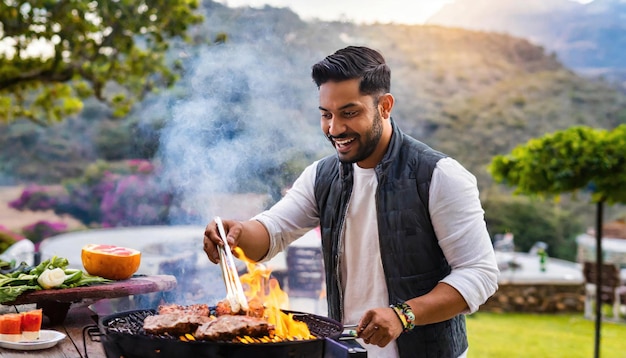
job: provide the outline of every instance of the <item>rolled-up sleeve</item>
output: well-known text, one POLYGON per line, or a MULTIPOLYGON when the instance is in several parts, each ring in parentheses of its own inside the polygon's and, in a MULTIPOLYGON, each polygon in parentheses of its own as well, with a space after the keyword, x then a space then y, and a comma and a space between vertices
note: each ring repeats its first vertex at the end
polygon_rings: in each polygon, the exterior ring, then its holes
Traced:
POLYGON ((433 173, 429 193, 429 210, 434 229, 443 252, 453 271, 441 281, 456 289, 464 298, 469 308, 468 313, 472 313, 478 310, 479 306, 495 293, 498 287, 498 279, 499 271, 493 247, 484 218, 484 212, 479 197, 479 193, 475 177, 455 160, 451 158, 446 158, 439 161, 433 173))

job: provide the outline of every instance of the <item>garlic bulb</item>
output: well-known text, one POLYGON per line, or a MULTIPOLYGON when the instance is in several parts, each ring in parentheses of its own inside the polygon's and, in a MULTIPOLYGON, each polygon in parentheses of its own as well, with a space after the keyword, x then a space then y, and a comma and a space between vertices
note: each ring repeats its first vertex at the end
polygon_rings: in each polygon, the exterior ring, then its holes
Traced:
POLYGON ((64 270, 60 268, 55 268, 53 269, 47 269, 42 272, 38 277, 37 281, 42 288, 47 289, 57 287, 61 285, 64 281, 66 276, 64 270))

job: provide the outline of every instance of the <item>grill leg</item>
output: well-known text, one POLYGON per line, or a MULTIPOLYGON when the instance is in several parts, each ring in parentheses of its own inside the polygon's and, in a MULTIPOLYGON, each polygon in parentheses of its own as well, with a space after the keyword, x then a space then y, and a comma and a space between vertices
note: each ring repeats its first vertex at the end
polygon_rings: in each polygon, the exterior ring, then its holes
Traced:
POLYGON ((71 302, 42 301, 42 302, 37 303, 37 308, 41 308, 43 314, 49 318, 51 325, 57 325, 63 323, 67 315, 69 309, 71 305, 71 302))

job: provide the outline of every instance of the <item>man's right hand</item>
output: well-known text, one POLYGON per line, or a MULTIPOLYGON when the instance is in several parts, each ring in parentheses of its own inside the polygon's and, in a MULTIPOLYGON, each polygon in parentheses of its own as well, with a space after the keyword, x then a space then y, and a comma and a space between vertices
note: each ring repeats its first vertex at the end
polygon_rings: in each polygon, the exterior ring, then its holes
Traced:
MULTIPOLYGON (((203 248, 210 261, 214 263, 219 263, 219 254, 217 249, 217 245, 224 246, 221 236, 220 236, 216 221, 214 219, 206 226, 204 235, 203 248)), ((222 220, 223 225, 226 235, 226 239, 232 251, 238 245, 238 240, 243 228, 243 226, 241 222, 233 220, 222 220)))

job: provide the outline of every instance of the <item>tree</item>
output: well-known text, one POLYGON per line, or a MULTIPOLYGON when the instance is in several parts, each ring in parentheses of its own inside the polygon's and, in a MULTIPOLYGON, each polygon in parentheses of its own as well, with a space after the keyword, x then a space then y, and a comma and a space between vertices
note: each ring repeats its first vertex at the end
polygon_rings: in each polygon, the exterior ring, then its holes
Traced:
POLYGON ((186 33, 189 27, 202 21, 202 16, 194 13, 199 0, 113 0, 107 1, 75 0, 0 0, 0 122, 10 122, 24 117, 41 124, 53 123, 81 111, 84 99, 92 96, 111 105, 114 115, 123 116, 130 110, 134 102, 156 88, 170 85, 175 82, 180 65, 180 60, 168 58, 169 42, 175 39, 187 39, 186 33))
MULTIPOLYGON (((562 193, 586 190, 592 193, 591 200, 597 204, 596 223, 596 259, 599 267, 602 262, 602 238, 603 204, 626 203, 626 124, 622 124, 612 131, 602 130, 579 126, 556 132, 537 139, 532 139, 525 144, 515 147, 509 155, 494 156, 489 169, 495 181, 516 187, 515 193, 528 195, 557 196, 562 193)), ((596 315, 595 356, 599 356, 601 322, 601 270, 597 270, 596 315)))
POLYGON ((516 251, 528 252, 538 241, 545 242, 548 246, 547 252, 549 256, 574 261, 576 257, 576 247, 575 236, 581 232, 583 224, 571 211, 563 209, 559 204, 546 202, 519 197, 511 198, 507 195, 490 192, 483 202, 488 230, 493 238, 498 234, 509 232, 514 234, 516 251))

